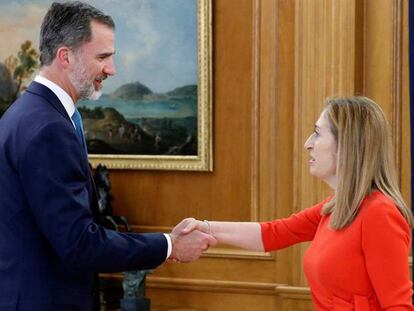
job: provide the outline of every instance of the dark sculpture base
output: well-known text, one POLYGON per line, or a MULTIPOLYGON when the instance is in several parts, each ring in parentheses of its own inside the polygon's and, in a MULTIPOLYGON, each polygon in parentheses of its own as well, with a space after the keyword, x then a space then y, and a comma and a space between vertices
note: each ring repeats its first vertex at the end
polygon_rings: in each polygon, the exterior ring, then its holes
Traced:
POLYGON ((120 303, 121 311, 150 311, 150 299, 142 298, 137 299, 133 298, 126 298, 122 299, 121 299, 120 303))

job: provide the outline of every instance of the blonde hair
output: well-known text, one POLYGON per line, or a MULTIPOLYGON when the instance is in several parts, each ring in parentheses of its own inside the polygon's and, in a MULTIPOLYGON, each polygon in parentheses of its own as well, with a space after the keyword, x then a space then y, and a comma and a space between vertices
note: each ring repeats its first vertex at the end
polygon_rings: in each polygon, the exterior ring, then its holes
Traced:
POLYGON ((326 104, 326 112, 332 132, 337 142, 338 150, 337 175, 337 185, 334 198, 323 206, 322 214, 326 215, 331 213, 330 226, 338 230, 346 227, 352 222, 358 213, 359 207, 364 198, 374 190, 378 190, 394 201, 409 225, 413 227, 413 216, 403 199, 398 186, 396 169, 394 164, 392 143, 386 119, 382 110, 374 101, 366 97, 357 96, 353 97, 327 99, 326 104))

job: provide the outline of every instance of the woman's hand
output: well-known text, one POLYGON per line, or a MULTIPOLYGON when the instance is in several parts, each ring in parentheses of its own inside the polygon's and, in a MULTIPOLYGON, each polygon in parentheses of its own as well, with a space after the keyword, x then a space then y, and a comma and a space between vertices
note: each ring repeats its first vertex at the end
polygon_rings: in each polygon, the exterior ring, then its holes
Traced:
POLYGON ((209 226, 208 222, 205 221, 205 222, 198 220, 194 218, 184 218, 180 223, 176 225, 172 232, 173 234, 178 235, 183 234, 187 234, 195 230, 198 230, 208 234, 211 234, 210 226, 209 226))
POLYGON ((186 226, 183 230, 183 233, 188 233, 194 230, 198 230, 210 235, 212 235, 211 228, 211 227, 208 221, 203 221, 197 220, 193 218, 192 220, 187 222, 186 226))

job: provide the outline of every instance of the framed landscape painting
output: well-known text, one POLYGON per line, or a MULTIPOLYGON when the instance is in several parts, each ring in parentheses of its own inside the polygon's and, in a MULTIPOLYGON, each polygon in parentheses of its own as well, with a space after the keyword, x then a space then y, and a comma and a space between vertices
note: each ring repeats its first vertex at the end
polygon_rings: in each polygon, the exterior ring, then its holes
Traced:
MULTIPOLYGON (((76 104, 83 118, 90 162, 95 166, 99 163, 115 169, 144 169, 212 171, 212 61, 211 0, 90 0, 86 1, 112 16, 116 24, 115 35, 115 55, 116 75, 104 80, 103 95, 96 101, 83 100, 76 104)), ((10 42, 10 33, 13 33, 13 44, 0 46, 0 116, 10 103, 29 83, 37 71, 38 63, 27 69, 24 79, 13 81, 13 67, 18 65, 19 53, 31 53, 34 63, 38 56, 38 35, 42 18, 52 1, 40 0, 23 0, 8 2, 0 0, 0 38, 5 42, 10 42)))

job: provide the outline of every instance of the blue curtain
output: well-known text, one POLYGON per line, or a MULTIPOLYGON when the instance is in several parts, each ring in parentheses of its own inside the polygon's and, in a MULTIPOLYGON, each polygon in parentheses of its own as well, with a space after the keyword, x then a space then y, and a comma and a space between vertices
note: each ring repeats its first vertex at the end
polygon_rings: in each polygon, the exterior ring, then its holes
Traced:
MULTIPOLYGON (((414 3, 411 1, 409 1, 409 62, 410 80, 409 84, 410 90, 410 120, 411 142, 411 179, 412 207, 414 213, 414 3)), ((414 254, 414 238, 412 243, 413 249, 414 254)), ((414 279, 414 271, 413 273, 413 281, 414 279)), ((413 298, 413 304, 414 302, 414 296, 413 298)))

